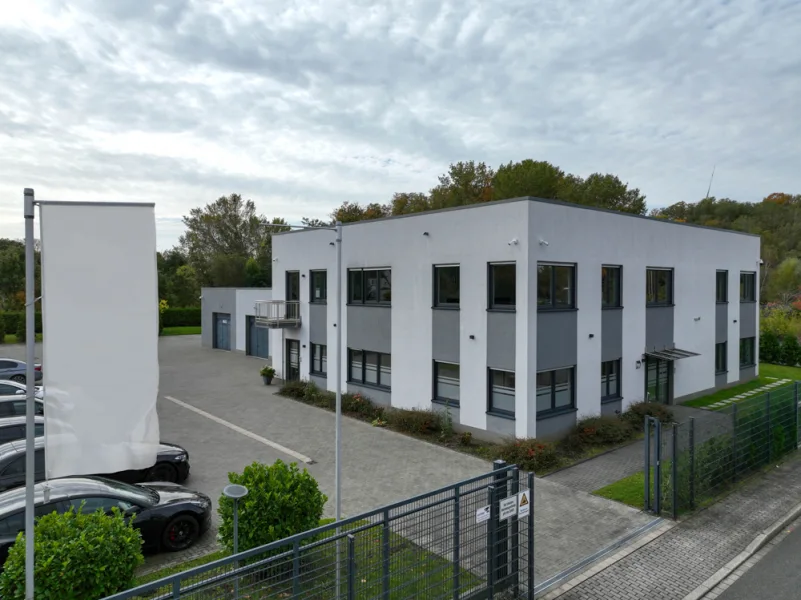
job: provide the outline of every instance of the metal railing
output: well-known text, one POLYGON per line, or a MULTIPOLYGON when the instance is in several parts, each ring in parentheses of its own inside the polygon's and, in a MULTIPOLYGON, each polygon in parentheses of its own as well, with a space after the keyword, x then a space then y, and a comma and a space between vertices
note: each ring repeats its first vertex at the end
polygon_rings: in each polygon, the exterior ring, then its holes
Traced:
POLYGON ((420 598, 435 599, 534 598, 534 475, 522 473, 516 467, 497 461, 492 472, 241 553, 111 596, 105 600, 165 600, 169 599, 226 600, 275 598, 393 600, 420 598), (527 490, 525 511, 510 499, 527 490))
POLYGON ((300 301, 270 300, 272 301, 257 301, 255 305, 255 325, 263 327, 299 326, 301 324, 300 307, 300 301))

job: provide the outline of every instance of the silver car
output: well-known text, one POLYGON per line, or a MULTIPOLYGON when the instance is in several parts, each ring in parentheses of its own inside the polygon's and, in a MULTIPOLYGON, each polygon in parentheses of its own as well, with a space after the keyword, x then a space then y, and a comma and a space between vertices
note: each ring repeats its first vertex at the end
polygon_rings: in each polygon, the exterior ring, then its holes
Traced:
MULTIPOLYGON (((25 383, 8 380, 0 380, 0 396, 21 395, 26 395, 27 391, 27 387, 25 383)), ((44 391, 42 386, 35 386, 35 397, 42 400, 44 396, 44 391)))
MULTIPOLYGON (((26 362, 8 358, 0 358, 0 379, 15 381, 21 383, 26 383, 26 362)), ((35 381, 38 382, 42 380, 42 364, 35 364, 35 381)))
MULTIPOLYGON (((19 395, 14 395, 10 396, 0 396, 0 418, 15 416, 22 416, 26 415, 26 398, 19 395)), ((43 400, 35 399, 35 415, 44 415, 44 405, 43 400)))

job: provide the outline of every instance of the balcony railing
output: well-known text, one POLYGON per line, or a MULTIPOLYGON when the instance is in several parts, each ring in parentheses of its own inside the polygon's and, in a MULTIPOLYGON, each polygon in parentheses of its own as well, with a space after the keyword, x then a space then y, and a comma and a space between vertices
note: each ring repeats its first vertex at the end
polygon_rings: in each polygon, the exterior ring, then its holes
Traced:
POLYGON ((295 301, 274 300, 270 301, 257 301, 255 305, 255 322, 257 326, 275 328, 283 328, 298 327, 301 325, 300 306, 300 301, 295 301))

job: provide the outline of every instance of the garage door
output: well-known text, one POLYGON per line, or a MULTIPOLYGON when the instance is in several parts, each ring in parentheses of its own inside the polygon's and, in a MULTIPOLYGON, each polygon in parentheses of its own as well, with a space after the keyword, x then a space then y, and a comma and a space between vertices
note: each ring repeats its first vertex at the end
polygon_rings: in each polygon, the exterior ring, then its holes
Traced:
POLYGON ((214 313, 213 344, 213 348, 226 350, 230 350, 230 327, 231 319, 229 313, 214 313))
POLYGON ((264 327, 257 327, 255 323, 255 316, 248 316, 247 319, 248 334, 247 339, 247 354, 258 357, 269 358, 269 347, 268 343, 269 337, 269 329, 264 327))

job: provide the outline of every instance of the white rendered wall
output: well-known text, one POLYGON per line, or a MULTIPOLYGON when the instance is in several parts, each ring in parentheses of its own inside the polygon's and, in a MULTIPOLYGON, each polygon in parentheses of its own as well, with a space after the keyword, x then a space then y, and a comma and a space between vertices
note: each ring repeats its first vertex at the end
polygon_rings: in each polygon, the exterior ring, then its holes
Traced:
POLYGON ((247 316, 251 316, 255 315, 255 305, 258 300, 272 300, 272 291, 268 288, 241 288, 235 290, 236 321, 236 336, 235 334, 236 345, 235 350, 243 352, 246 352, 247 334, 247 316))

